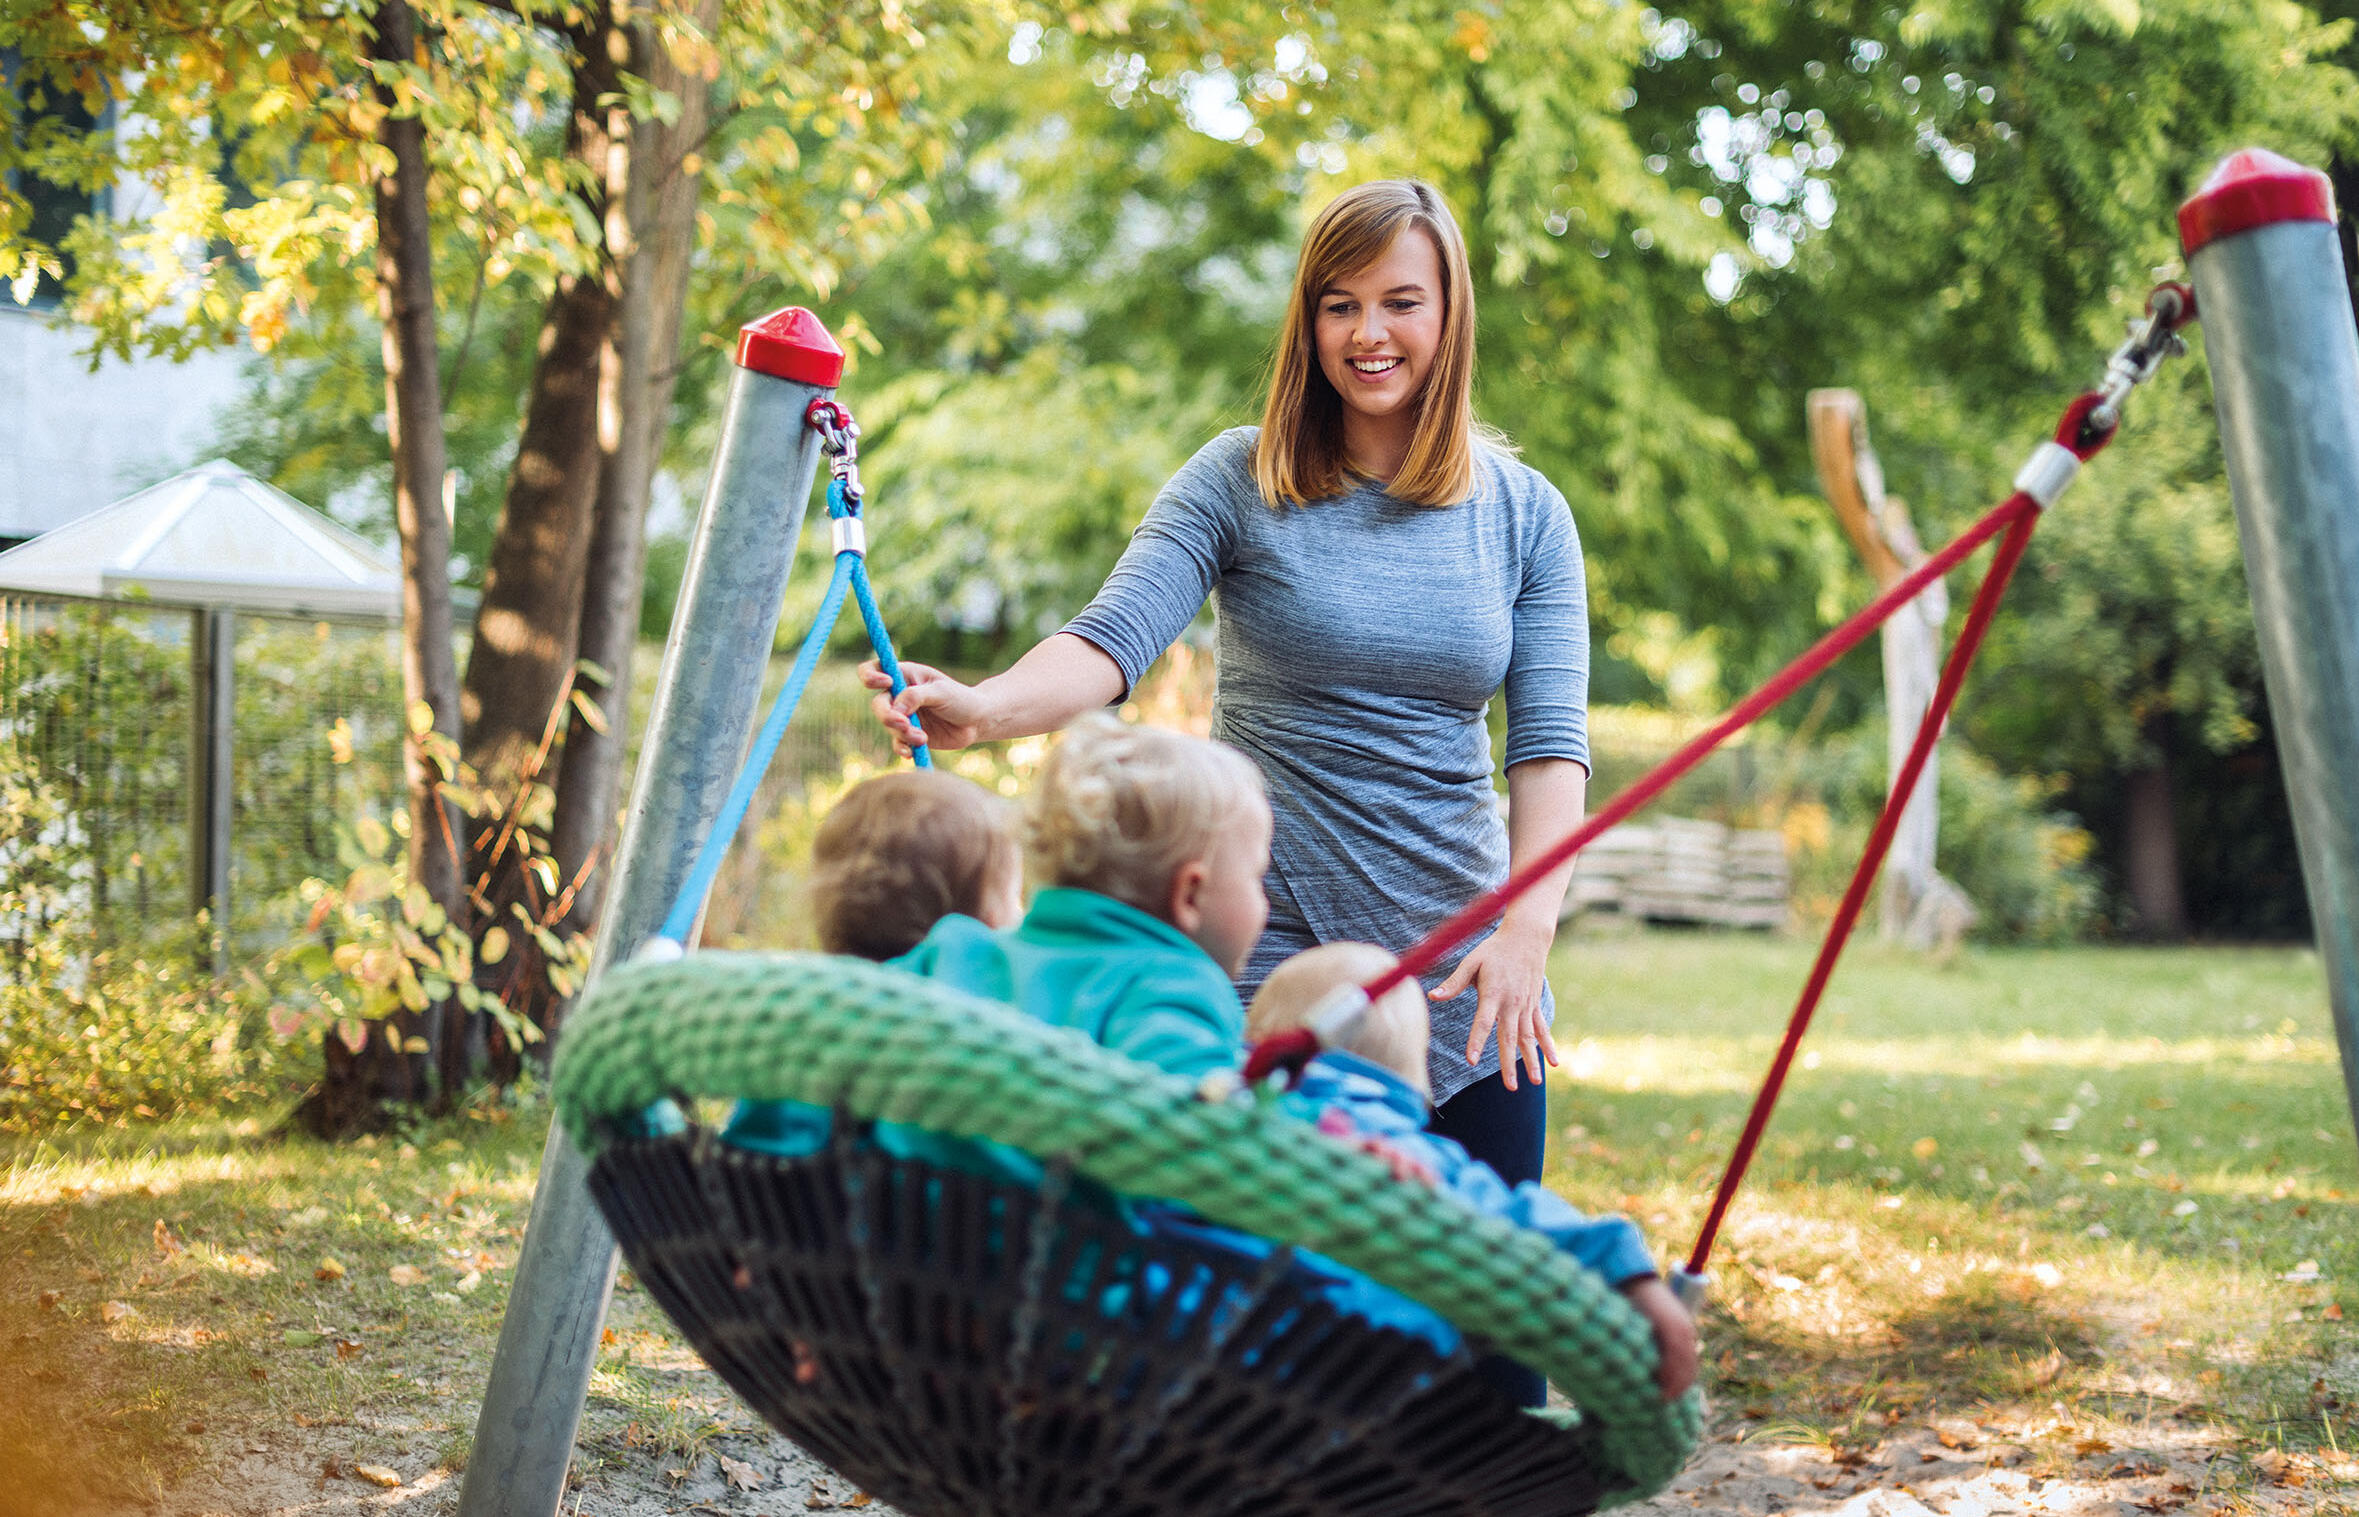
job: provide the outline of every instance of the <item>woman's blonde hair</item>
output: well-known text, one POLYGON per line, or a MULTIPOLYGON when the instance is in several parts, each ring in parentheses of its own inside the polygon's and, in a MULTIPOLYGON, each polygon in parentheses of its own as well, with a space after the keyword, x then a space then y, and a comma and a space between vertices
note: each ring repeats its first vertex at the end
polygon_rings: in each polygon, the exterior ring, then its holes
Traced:
MULTIPOLYGON (((1393 954, 1377 946, 1353 941, 1320 945, 1291 956, 1271 971, 1248 1007, 1247 1037, 1255 1043, 1306 1024, 1321 1002, 1339 987, 1362 984, 1389 970, 1397 961, 1393 954)), ((1431 1018, 1420 986, 1412 978, 1373 1001, 1343 1049, 1387 1069, 1430 1099, 1428 1060, 1431 1018)))
POLYGON ((1012 806, 971 781, 938 771, 911 769, 884 774, 858 784, 836 803, 815 834, 810 892, 821 949, 881 961, 908 953, 948 913, 978 914, 995 879, 1020 868, 1012 806))
POLYGON ((1225 744, 1149 726, 1127 724, 1100 712, 1073 724, 1050 755, 1026 804, 1026 845, 1035 876, 1042 884, 1090 889, 1161 918, 1166 912, 1171 878, 1183 864, 1208 857, 1219 834, 1250 813, 1268 814, 1260 772, 1243 754, 1225 744))
POLYGON ((1369 182, 1345 191, 1320 212, 1307 231, 1278 343, 1253 468, 1264 501, 1275 507, 1330 498, 1343 489, 1351 469, 1344 447, 1343 400, 1320 367, 1315 342, 1319 299, 1330 284, 1370 266, 1412 228, 1429 237, 1437 249, 1444 284, 1442 333, 1420 396, 1415 431, 1400 471, 1385 488, 1395 499, 1438 507, 1464 501, 1473 489, 1476 428, 1471 401, 1475 348, 1473 293, 1466 248, 1458 225, 1439 193, 1423 180, 1401 179, 1369 182))

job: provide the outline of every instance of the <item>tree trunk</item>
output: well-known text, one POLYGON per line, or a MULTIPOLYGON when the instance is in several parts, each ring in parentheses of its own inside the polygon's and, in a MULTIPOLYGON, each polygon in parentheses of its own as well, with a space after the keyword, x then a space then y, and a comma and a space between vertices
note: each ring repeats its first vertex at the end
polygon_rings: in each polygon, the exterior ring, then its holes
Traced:
MULTIPOLYGON (((615 238, 628 162, 631 118, 622 76, 642 69, 632 50, 636 28, 617 23, 611 5, 590 6, 572 34, 573 105, 567 131, 567 154, 585 209, 605 233, 583 271, 560 281, 546 309, 517 455, 487 569, 464 697, 468 760, 491 795, 508 804, 524 783, 552 783, 553 775, 539 765, 546 739, 564 729, 558 708, 571 686, 610 405, 604 363, 622 289, 615 238)), ((474 860, 478 931, 499 924, 513 931, 515 906, 547 925, 555 903, 525 871, 522 849, 474 860)), ((517 934, 513 958, 478 978, 506 984, 510 1010, 545 1027, 554 1010, 536 945, 517 934)), ((497 1028, 485 1028, 493 1079, 505 1084, 519 1073, 521 1054, 497 1028)))
MULTIPOLYGON (((602 463, 577 647, 583 666, 577 685, 603 712, 603 731, 577 710, 569 718, 552 827, 552 847, 565 879, 583 881, 564 920, 567 930, 587 931, 595 923, 603 894, 604 863, 616 822, 628 733, 631 661, 638 637, 645 559, 645 517, 675 387, 701 176, 694 163, 710 119, 710 82, 681 70, 663 46, 635 27, 634 62, 651 84, 682 102, 675 122, 633 121, 624 184, 617 199, 626 221, 608 237, 622 257, 621 295, 601 369, 612 411, 601 415, 602 463)), ((698 0, 692 19, 707 36, 719 26, 720 0, 698 0)))
POLYGON ((2159 718, 2149 726, 2148 737, 2156 755, 2153 764, 2126 776, 2124 791, 2125 815, 2125 879, 2141 936, 2176 941, 2188 934, 2174 806, 2175 796, 2169 756, 2167 718, 2159 718))
POLYGON ((2337 215, 2337 231, 2355 315, 2359 315, 2359 160, 2339 150, 2331 157, 2328 168, 2337 215))
MULTIPOLYGON (((403 575, 403 684, 406 709, 432 713, 423 733, 414 719, 405 730, 404 765, 411 820, 409 855, 411 874, 455 918, 464 908, 458 850, 459 822, 440 792, 434 737, 455 745, 459 727, 459 688, 452 646, 449 525, 439 503, 446 462, 427 199, 425 133, 420 117, 399 112, 393 90, 380 82, 374 90, 387 111, 377 134, 394 167, 374 185, 377 226, 376 278, 386 384, 387 417, 403 575)), ((451 1077, 455 1021, 455 998, 437 1013, 397 1015, 371 1034, 357 1055, 327 1034, 322 1086, 296 1116, 314 1130, 336 1136, 371 1122, 381 1102, 419 1102, 428 1095, 427 1056, 401 1051, 413 1035, 428 1034, 443 1073, 445 1097, 457 1089, 451 1077)), ((407 0, 385 0, 375 12, 375 58, 407 65, 418 51, 416 22, 407 0)))
MULTIPOLYGON (((592 267, 560 280, 545 311, 519 446, 488 562, 462 700, 467 761, 494 795, 514 790, 537 749, 573 665, 600 456, 600 365, 618 289, 612 258, 594 252, 592 267)), ((582 194, 594 219, 606 221, 611 156, 618 151, 613 122, 629 120, 621 85, 620 39, 627 37, 600 7, 575 40, 573 104, 567 135, 568 158, 583 178, 582 194)))

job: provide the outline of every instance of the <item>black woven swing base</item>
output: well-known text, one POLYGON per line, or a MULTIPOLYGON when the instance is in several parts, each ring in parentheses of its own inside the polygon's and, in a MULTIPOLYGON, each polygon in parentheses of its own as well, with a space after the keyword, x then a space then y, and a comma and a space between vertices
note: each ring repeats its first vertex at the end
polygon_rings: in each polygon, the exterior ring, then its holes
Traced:
POLYGON ((640 1280, 714 1370, 781 1432, 870 1493, 918 1517, 1204 1517, 1250 1509, 1256 1517, 1556 1517, 1593 1510, 1614 1485, 1588 1460, 1583 1440, 1518 1410, 1473 1376, 1466 1348, 1445 1357, 1420 1340, 1339 1313, 1289 1281, 1283 1256, 1261 1263, 1183 1239, 1145 1240, 1053 1178, 1040 1192, 853 1148, 792 1161, 726 1148, 700 1131, 676 1138, 615 1142, 594 1163, 589 1186, 640 1280))

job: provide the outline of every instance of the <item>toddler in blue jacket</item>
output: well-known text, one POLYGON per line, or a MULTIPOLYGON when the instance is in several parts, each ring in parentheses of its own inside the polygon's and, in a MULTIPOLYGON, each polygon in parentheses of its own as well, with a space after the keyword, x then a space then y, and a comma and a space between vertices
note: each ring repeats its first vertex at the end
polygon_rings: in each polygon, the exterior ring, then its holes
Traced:
MULTIPOLYGON (((1692 1320, 1662 1279, 1635 1225, 1620 1216, 1588 1218, 1552 1192, 1531 1181, 1512 1187, 1453 1140, 1425 1131, 1429 1115, 1427 1057, 1430 1032, 1426 999, 1412 980, 1372 1002, 1346 1048, 1325 1052, 1311 1062, 1290 1099, 1310 1112, 1322 1132, 1387 1159, 1398 1176, 1426 1182, 1476 1211, 1536 1232, 1620 1289, 1654 1328, 1661 1352, 1661 1385, 1667 1399, 1683 1392, 1695 1377, 1697 1350, 1692 1320)), ((1248 1037, 1258 1041, 1305 1024, 1321 1001, 1341 987, 1365 983, 1393 966, 1394 956, 1372 945, 1336 942, 1289 957, 1269 974, 1248 1011, 1248 1037)))

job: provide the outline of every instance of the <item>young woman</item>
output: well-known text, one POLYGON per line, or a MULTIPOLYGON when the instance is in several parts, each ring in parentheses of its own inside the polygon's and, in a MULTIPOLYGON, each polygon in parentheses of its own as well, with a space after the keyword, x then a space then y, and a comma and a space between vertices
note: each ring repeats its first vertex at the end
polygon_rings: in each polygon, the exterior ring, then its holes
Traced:
MULTIPOLYGON (((1363 940, 1399 950, 1579 823, 1587 787, 1587 622, 1581 551, 1563 496, 1476 424, 1471 405, 1475 318, 1464 240, 1440 195, 1421 181, 1381 181, 1350 189, 1319 214, 1305 238, 1262 425, 1216 436, 1167 483, 1092 605, 1003 673, 969 687, 925 666, 905 664, 909 688, 878 711, 898 739, 948 748, 1056 729, 1088 709, 1120 701, 1211 596, 1218 616, 1215 733, 1260 764, 1275 816, 1268 927, 1240 981, 1247 996, 1278 961, 1319 942, 1363 940), (1496 813, 1485 708, 1504 689, 1509 822, 1496 813)), ((1538 1178, 1546 1129, 1545 1066, 1556 1062, 1545 972, 1569 869, 1524 897, 1433 984, 1435 1126, 1514 1182, 1538 1178)))

